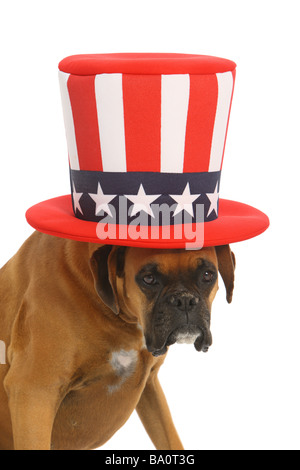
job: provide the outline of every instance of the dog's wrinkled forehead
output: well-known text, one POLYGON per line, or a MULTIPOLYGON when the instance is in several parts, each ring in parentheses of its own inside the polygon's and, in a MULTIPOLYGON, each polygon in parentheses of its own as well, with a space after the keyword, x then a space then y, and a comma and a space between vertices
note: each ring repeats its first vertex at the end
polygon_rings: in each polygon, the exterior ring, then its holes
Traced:
POLYGON ((129 274, 135 275, 139 272, 145 270, 157 270, 161 273, 167 276, 173 275, 177 273, 184 272, 188 270, 195 270, 201 261, 201 260, 205 260, 217 266, 217 257, 214 248, 208 247, 200 250, 190 251, 192 250, 172 249, 167 250, 157 249, 128 248, 126 256, 126 271, 129 274))

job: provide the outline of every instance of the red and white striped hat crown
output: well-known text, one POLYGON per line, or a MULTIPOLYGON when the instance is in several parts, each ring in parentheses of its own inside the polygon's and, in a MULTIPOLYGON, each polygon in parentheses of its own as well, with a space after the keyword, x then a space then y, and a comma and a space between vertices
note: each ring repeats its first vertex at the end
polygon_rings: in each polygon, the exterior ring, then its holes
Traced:
MULTIPOLYGON (((244 233, 221 235, 224 228, 224 214, 220 220, 220 207, 227 209, 226 202, 219 201, 219 186, 235 78, 236 64, 229 60, 207 56, 176 54, 99 54, 67 57, 59 65, 59 74, 69 157, 73 210, 77 222, 72 221, 72 230, 60 236, 99 242, 91 233, 95 230, 95 223, 107 221, 107 217, 115 217, 114 224, 120 226, 133 223, 136 215, 143 212, 153 225, 163 225, 160 213, 153 206, 165 204, 173 209, 170 225, 183 224, 179 216, 188 215, 188 224, 196 224, 196 204, 203 206, 203 222, 207 222, 208 234, 205 238, 204 245, 221 244, 226 241, 250 238, 249 227, 244 233), (120 204, 121 197, 125 202, 129 219, 121 221, 120 204)), ((133 244, 140 246, 161 246, 184 247, 184 239, 173 241, 172 236, 166 241, 146 239, 140 243, 118 236, 110 243, 133 244)), ((239 204, 230 201, 229 213, 236 212, 232 205, 239 204)), ((30 223, 38 217, 31 212, 30 223)))
POLYGON ((125 55, 98 56, 95 64, 88 65, 92 58, 69 57, 60 63, 60 80, 71 169, 111 172, 128 172, 144 171, 173 173, 221 171, 227 129, 235 76, 235 64, 227 60, 196 56, 160 55, 161 66, 152 56, 138 55, 125 55), (111 65, 121 72, 111 72, 111 65))

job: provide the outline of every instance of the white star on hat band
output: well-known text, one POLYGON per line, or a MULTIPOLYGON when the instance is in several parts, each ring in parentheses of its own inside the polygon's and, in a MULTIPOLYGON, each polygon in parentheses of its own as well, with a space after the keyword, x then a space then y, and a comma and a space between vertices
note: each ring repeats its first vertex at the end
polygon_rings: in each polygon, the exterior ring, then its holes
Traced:
POLYGON ((147 195, 142 184, 140 184, 139 190, 137 195, 125 195, 126 198, 130 200, 134 204, 132 208, 130 216, 135 216, 138 212, 143 211, 147 213, 149 215, 154 218, 155 217, 153 212, 151 208, 151 203, 153 202, 161 196, 161 194, 157 195, 147 195))
POLYGON ((99 215, 102 210, 112 217, 112 215, 111 211, 109 207, 109 202, 110 202, 118 195, 108 195, 104 194, 102 189, 100 183, 98 183, 98 187, 97 194, 89 193, 89 196, 94 200, 96 204, 95 215, 99 215))

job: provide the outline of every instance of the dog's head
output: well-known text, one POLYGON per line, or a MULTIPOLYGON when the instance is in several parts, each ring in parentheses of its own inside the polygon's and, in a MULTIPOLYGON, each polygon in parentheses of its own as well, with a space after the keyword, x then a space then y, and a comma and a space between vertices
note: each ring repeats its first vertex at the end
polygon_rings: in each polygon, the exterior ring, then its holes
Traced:
POLYGON ((115 314, 120 315, 127 321, 140 323, 144 333, 147 348, 155 356, 165 354, 168 346, 177 342, 194 343, 196 350, 206 352, 213 342, 210 330, 211 307, 218 288, 218 270, 222 276, 227 292, 227 301, 231 303, 234 284, 234 278, 235 258, 228 245, 224 246, 204 248, 198 251, 148 249, 104 246, 95 251, 91 260, 91 266, 95 281, 95 287, 101 299, 115 314))

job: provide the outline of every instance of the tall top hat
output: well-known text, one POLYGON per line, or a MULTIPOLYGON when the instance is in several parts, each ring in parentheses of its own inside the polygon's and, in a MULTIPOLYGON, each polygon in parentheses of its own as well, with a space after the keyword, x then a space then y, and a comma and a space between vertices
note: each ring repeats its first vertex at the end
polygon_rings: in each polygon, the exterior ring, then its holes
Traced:
POLYGON ((72 56, 65 59, 58 65, 69 157, 72 196, 63 196, 40 203, 27 211, 27 221, 39 231, 61 237, 90 242, 147 247, 170 248, 185 248, 193 242, 196 247, 222 245, 251 238, 263 232, 270 225, 267 216, 253 207, 234 201, 219 199, 221 171, 234 85, 236 64, 232 61, 208 56, 177 54, 102 54, 72 56))

